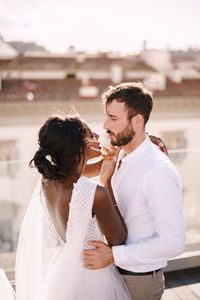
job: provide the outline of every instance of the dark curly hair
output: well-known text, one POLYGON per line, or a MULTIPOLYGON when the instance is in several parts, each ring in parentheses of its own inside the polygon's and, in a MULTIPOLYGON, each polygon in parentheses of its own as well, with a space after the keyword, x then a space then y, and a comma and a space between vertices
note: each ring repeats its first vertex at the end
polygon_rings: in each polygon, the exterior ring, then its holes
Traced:
POLYGON ((64 181, 68 177, 72 175, 78 176, 80 175, 75 172, 81 160, 82 154, 84 159, 85 148, 85 144, 86 130, 83 122, 77 117, 73 117, 51 116, 45 122, 40 129, 39 134, 38 143, 40 147, 36 152, 33 158, 29 163, 30 167, 35 166, 42 175, 44 179, 54 180, 60 182, 64 181))

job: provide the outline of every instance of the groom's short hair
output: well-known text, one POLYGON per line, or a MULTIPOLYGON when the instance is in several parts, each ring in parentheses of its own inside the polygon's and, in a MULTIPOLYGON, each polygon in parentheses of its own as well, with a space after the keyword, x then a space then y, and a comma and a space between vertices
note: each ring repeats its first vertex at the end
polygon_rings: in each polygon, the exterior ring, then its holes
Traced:
POLYGON ((126 83, 122 83, 114 87, 112 86, 110 87, 103 93, 102 98, 105 106, 106 106, 114 100, 116 100, 119 102, 124 102, 126 107, 128 111, 128 118, 130 119, 136 114, 140 114, 143 116, 144 120, 144 124, 146 124, 149 118, 153 105, 153 101, 152 92, 145 87, 142 83, 130 82, 126 83))

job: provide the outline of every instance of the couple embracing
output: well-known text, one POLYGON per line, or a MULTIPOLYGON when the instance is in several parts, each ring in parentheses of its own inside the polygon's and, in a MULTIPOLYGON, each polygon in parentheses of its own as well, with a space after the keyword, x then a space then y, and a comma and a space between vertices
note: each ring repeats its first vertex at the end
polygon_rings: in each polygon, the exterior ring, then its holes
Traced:
MULTIPOLYGON (((163 268, 167 265, 167 260, 183 252, 185 240, 184 224, 181 200, 181 182, 176 170, 166 155, 161 150, 167 151, 161 141, 147 136, 145 127, 153 106, 151 93, 138 83, 125 83, 109 89, 103 96, 106 114, 104 125, 111 142, 111 150, 105 149, 103 160, 89 165, 88 160, 102 155, 97 136, 85 122, 78 118, 68 116, 50 117, 42 126, 39 133, 39 148, 31 162, 38 170, 42 177, 35 190, 24 218, 21 229, 18 245, 16 263, 16 295, 12 299, 23 300, 116 300, 156 300, 161 299, 164 288, 163 268), (102 185, 95 183, 88 178, 99 174, 102 185)), ((7 293, 11 293, 8 286, 7 293)))

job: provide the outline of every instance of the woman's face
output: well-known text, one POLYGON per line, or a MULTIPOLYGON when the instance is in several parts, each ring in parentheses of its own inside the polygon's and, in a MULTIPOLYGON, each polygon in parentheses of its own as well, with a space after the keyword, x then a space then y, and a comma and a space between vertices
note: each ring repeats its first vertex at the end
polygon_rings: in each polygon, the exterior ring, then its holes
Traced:
POLYGON ((89 160, 93 158, 98 157, 101 155, 101 149, 100 144, 98 140, 99 139, 99 135, 93 132, 87 124, 88 123, 84 123, 86 130, 86 138, 85 142, 86 146, 86 156, 87 160, 89 160))

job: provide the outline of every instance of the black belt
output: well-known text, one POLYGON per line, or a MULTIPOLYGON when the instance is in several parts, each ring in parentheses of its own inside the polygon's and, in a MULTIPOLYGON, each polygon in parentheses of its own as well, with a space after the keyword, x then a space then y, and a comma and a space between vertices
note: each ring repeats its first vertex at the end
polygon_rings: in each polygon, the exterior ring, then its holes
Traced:
POLYGON ((159 270, 162 270, 160 269, 159 269, 152 271, 140 273, 141 272, 137 273, 139 272, 134 272, 123 269, 119 267, 117 267, 118 270, 120 274, 125 275, 138 276, 153 275, 155 271, 156 274, 159 270))

